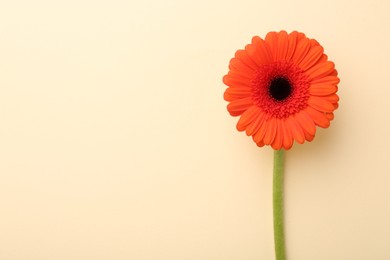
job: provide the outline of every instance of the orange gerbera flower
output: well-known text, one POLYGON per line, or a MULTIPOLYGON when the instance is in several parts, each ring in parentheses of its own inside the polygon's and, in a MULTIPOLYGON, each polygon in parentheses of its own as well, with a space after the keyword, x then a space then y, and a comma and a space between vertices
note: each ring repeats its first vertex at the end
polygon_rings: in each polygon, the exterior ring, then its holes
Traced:
POLYGON ((237 126, 238 131, 246 131, 247 135, 252 137, 258 146, 271 145, 272 148, 277 150, 283 148, 287 150, 291 148, 294 140, 299 143, 306 141, 312 141, 316 132, 316 126, 327 128, 334 116, 333 112, 338 106, 337 86, 339 79, 333 62, 329 61, 327 57, 323 52, 323 48, 316 40, 307 38, 304 34, 295 31, 289 34, 284 31, 279 32, 269 32, 264 40, 257 36, 253 37, 252 43, 247 45, 244 50, 238 50, 230 62, 228 74, 224 76, 223 81, 228 87, 224 94, 224 99, 229 102, 227 109, 232 116, 240 116, 237 126))

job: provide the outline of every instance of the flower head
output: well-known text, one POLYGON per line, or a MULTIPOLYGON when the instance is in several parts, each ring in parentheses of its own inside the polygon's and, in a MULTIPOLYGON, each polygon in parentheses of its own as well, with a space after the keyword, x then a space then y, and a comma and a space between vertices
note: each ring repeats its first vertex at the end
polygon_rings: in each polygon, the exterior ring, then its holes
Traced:
POLYGON ((283 30, 279 32, 269 32, 264 40, 257 36, 253 37, 252 42, 246 46, 244 50, 238 50, 230 62, 228 74, 223 77, 223 81, 228 87, 224 94, 224 99, 229 102, 227 109, 232 116, 240 116, 237 126, 238 131, 245 131, 247 135, 252 137, 256 144, 261 147, 265 145, 269 145, 276 150, 283 148, 287 150, 292 147, 294 140, 298 143, 302 143, 313 140, 316 132, 316 126, 327 128, 334 116, 333 112, 338 106, 337 85, 339 81, 334 65, 323 52, 323 48, 316 40, 307 38, 304 34, 296 31, 289 34, 283 30))

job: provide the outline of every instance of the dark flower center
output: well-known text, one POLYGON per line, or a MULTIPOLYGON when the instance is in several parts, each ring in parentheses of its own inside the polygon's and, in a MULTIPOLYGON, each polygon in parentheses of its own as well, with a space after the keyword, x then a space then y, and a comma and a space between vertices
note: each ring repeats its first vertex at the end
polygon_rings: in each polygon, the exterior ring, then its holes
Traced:
POLYGON ((252 97, 257 106, 267 114, 275 118, 286 118, 302 110, 308 106, 308 100, 310 96, 309 89, 309 80, 305 73, 300 68, 294 64, 286 62, 276 62, 260 66, 253 78, 252 85, 253 95, 252 97))
POLYGON ((282 101, 289 97, 292 91, 292 87, 289 80, 287 78, 283 77, 276 77, 274 78, 273 78, 269 85, 269 93, 271 97, 278 101, 282 101))

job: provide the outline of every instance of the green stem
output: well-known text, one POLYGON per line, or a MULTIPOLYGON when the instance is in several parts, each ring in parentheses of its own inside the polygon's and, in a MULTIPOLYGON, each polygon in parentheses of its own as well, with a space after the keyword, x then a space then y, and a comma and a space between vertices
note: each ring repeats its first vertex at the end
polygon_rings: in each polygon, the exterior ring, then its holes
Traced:
POLYGON ((285 260, 285 243, 284 238, 283 203, 283 183, 284 161, 284 150, 274 150, 274 161, 273 184, 273 210, 274 232, 275 252, 276 260, 285 260))

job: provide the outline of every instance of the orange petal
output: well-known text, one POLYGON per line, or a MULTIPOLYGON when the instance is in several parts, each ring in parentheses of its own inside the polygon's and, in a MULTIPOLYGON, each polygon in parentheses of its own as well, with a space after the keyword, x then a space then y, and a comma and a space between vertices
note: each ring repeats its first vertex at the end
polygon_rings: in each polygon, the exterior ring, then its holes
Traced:
POLYGON ((315 136, 316 128, 315 130, 314 122, 310 117, 305 111, 300 111, 299 113, 300 119, 299 123, 300 123, 304 132, 305 138, 309 142, 313 140, 315 136), (306 120, 306 123, 303 122, 306 120), (304 120, 302 119, 305 118, 304 120))
POLYGON ((232 116, 237 116, 241 115, 241 114, 252 106, 253 106, 253 101, 251 97, 247 98, 245 98, 231 101, 228 105, 227 108, 229 112, 232 116))
POLYGON ((227 92, 232 95, 247 95, 252 94, 252 89, 248 87, 228 87, 225 92, 227 92))
POLYGON ((330 102, 331 102, 334 107, 334 109, 337 109, 338 108, 338 104, 339 98, 337 94, 333 94, 331 95, 322 97, 325 99, 330 102))
POLYGON ((293 140, 292 131, 287 123, 287 119, 283 119, 283 120, 281 123, 281 127, 283 135, 283 146, 285 150, 289 150, 292 146, 293 144, 293 140))
POLYGON ((240 99, 252 96, 252 90, 244 87, 229 87, 225 90, 224 95, 224 99, 227 101, 232 101, 236 99, 240 99))
POLYGON ((288 46, 288 50, 286 56, 286 61, 290 61, 292 58, 296 48, 297 42, 298 33, 295 31, 293 31, 293 32, 289 34, 288 39, 289 43, 288 46))
POLYGON ((337 92, 338 88, 336 85, 324 84, 312 84, 309 89, 309 93, 312 95, 319 96, 325 96, 330 95, 336 92, 337 92))
POLYGON ((315 79, 310 82, 313 84, 335 84, 337 85, 340 81, 340 79, 336 76, 325 76, 327 77, 323 77, 315 79))
POLYGON ((235 58, 239 59, 247 66, 251 69, 255 71, 258 67, 257 65, 247 53, 245 50, 237 50, 235 54, 235 58))
POLYGON ((315 132, 316 132, 315 125, 313 119, 303 110, 296 114, 295 113, 295 118, 302 128, 303 130, 309 134, 314 136, 315 132))
POLYGON ((331 122, 334 118, 334 113, 325 113, 326 116, 331 122))
POLYGON ((297 38, 299 42, 301 40, 307 38, 305 34, 301 32, 297 32, 297 38))
POLYGON ((333 95, 324 96, 325 99, 332 103, 337 103, 339 100, 339 98, 337 94, 331 94, 333 95))
POLYGON ((295 51, 292 59, 294 63, 299 64, 303 59, 306 55, 310 49, 310 43, 309 39, 305 38, 301 39, 300 39, 297 44, 296 49, 295 51))
POLYGON ((247 74, 252 74, 256 71, 252 69, 252 68, 248 66, 244 63, 243 63, 241 59, 236 58, 232 58, 229 63, 229 68, 230 70, 234 70, 239 72, 243 72, 247 74))
POLYGON ((338 74, 338 73, 336 69, 331 73, 328 75, 337 76, 338 74))
POLYGON ((257 143, 256 143, 258 147, 263 147, 265 144, 261 141, 257 143))
POLYGON ((320 45, 317 40, 313 39, 310 39, 310 45, 311 47, 320 46, 320 45))
POLYGON ((237 99, 241 99, 245 98, 250 97, 252 96, 252 92, 243 88, 231 88, 231 87, 226 89, 223 96, 226 101, 232 101, 237 99))
POLYGON ((333 72, 334 70, 334 63, 330 61, 328 61, 326 62, 317 64, 305 72, 306 75, 308 76, 309 80, 312 80, 326 76, 327 76, 333 72))
POLYGON ((286 119, 286 127, 290 129, 292 134, 293 139, 297 141, 297 142, 301 144, 305 141, 305 137, 304 132, 302 128, 295 118, 296 117, 289 117, 287 118, 286 119))
POLYGON ((255 117, 258 111, 258 110, 257 106, 252 106, 243 112, 237 123, 236 127, 238 131, 244 131, 249 124, 257 118, 255 117))
POLYGON ((266 34, 265 41, 269 47, 270 50, 272 54, 274 60, 277 60, 277 55, 278 37, 278 33, 276 32, 270 32, 266 34))
POLYGON ((247 71, 239 71, 235 69, 231 69, 233 70, 229 70, 228 75, 233 78, 241 81, 246 83, 244 84, 246 84, 250 85, 253 79, 255 74, 253 72, 247 71))
POLYGON ((278 35, 278 47, 276 56, 276 60, 285 60, 288 50, 288 46, 289 42, 288 39, 288 35, 286 31, 280 31, 278 35))
POLYGON ((249 80, 247 80, 240 78, 235 77, 230 74, 228 74, 223 77, 223 83, 228 86, 233 87, 245 87, 243 88, 251 87, 252 83, 251 84, 249 80))
POLYGON ((280 119, 276 119, 276 131, 275 137, 271 145, 272 148, 276 150, 278 150, 282 148, 283 140, 283 136, 282 121, 280 119))
POLYGON ((258 108, 257 113, 255 116, 256 118, 247 126, 246 130, 246 134, 249 136, 256 134, 259 130, 259 129, 264 122, 265 120, 265 114, 259 110, 258 108))
POLYGON ((267 130, 264 137, 264 140, 263 140, 266 145, 270 145, 273 141, 275 137, 277 128, 276 118, 272 118, 267 121, 264 123, 268 125, 267 128, 267 130))
POLYGON ((321 58, 319 59, 317 63, 322 63, 328 61, 328 56, 326 54, 322 54, 321 58))
POLYGON ((325 113, 320 112, 308 106, 305 110, 307 113, 313 120, 315 124, 323 128, 328 128, 330 124, 330 122, 325 113))
POLYGON ((270 49, 269 48, 269 47, 265 42, 264 40, 257 36, 256 36, 252 38, 252 43, 255 47, 255 52, 253 53, 254 57, 257 61, 257 63, 266 64, 271 63, 273 60, 272 54, 270 49))
POLYGON ((306 141, 310 142, 314 139, 315 135, 311 135, 311 134, 305 131, 304 132, 306 141))
POLYGON ((315 65, 321 57, 323 53, 323 47, 321 46, 315 46, 313 47, 312 47, 303 59, 299 64, 300 67, 305 71, 315 65))
POLYGON ((264 142, 263 140, 266 132, 267 132, 268 125, 266 121, 267 120, 263 120, 257 132, 253 135, 253 141, 254 139, 255 143, 259 143, 264 142))
POLYGON ((308 105, 317 110, 323 112, 332 112, 334 111, 334 107, 333 104, 324 98, 323 97, 311 96, 310 96, 307 102, 308 105))
POLYGON ((245 50, 250 58, 251 58, 258 68, 262 64, 258 59, 257 60, 255 55, 256 51, 256 47, 252 44, 248 44, 245 46, 245 50))

